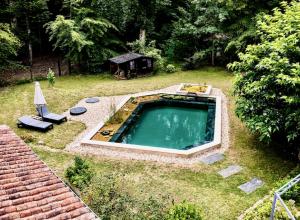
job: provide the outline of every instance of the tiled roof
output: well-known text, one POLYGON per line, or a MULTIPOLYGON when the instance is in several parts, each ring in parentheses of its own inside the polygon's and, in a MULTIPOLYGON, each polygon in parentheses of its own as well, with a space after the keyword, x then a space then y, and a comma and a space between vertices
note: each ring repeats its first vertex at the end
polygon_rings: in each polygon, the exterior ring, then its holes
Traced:
POLYGON ((44 219, 81 219, 83 220, 98 219, 96 215, 75 195, 73 191, 64 184, 36 155, 25 143, 6 126, 0 125, 0 220, 19 219, 33 220, 44 219))

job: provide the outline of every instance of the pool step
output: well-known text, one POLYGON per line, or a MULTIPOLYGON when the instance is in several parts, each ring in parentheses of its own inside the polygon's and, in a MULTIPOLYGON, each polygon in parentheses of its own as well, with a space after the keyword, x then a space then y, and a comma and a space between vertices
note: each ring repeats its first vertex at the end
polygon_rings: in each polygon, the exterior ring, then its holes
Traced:
POLYGON ((203 157, 200 161, 208 165, 215 163, 224 159, 224 155, 220 153, 217 153, 213 154, 204 158, 203 157))
POLYGON ((243 184, 238 187, 240 189, 244 192, 248 194, 252 193, 253 192, 258 188, 262 186, 264 183, 263 181, 257 178, 253 178, 253 179, 248 182, 247 182, 243 184))
POLYGON ((219 171, 218 174, 219 174, 224 178, 226 178, 235 174, 239 173, 242 169, 242 167, 238 165, 232 165, 230 166, 229 166, 226 168, 219 171))

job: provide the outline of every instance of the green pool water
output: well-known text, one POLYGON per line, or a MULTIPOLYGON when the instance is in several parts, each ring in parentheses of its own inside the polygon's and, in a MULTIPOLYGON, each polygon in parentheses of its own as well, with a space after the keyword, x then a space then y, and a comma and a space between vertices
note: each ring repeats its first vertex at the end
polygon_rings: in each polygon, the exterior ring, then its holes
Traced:
POLYGON ((143 111, 138 119, 125 134, 122 139, 122 143, 150 146, 177 149, 184 149, 188 146, 201 143, 205 141, 207 119, 208 113, 207 108, 192 108, 168 106, 158 106, 147 108, 143 111))

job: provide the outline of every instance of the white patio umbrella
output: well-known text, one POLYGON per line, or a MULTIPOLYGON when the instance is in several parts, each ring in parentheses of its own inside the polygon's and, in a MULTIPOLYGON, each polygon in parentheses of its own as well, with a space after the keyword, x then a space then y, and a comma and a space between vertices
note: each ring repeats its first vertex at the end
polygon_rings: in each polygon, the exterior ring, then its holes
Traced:
POLYGON ((39 82, 35 82, 35 88, 34 103, 38 108, 40 108, 45 105, 47 104, 42 92, 40 85, 40 83, 39 82))

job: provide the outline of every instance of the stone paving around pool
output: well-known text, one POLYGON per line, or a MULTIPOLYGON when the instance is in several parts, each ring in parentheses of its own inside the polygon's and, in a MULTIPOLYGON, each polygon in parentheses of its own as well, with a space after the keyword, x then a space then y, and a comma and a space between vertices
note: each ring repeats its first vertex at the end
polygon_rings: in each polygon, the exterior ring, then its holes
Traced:
POLYGON ((229 121, 227 108, 228 102, 226 97, 220 89, 213 88, 210 95, 221 97, 222 101, 222 116, 221 121, 222 129, 221 138, 222 142, 220 148, 192 158, 184 159, 186 158, 171 157, 146 153, 122 152, 105 149, 100 147, 84 146, 80 145, 81 140, 95 128, 100 123, 105 121, 110 112, 112 103, 116 106, 131 97, 147 95, 155 93, 175 93, 180 85, 176 85, 153 91, 149 91, 119 96, 101 97, 93 97, 99 99, 99 102, 93 103, 86 103, 86 99, 90 97, 80 100, 74 107, 86 107, 87 112, 78 116, 74 116, 70 115, 69 110, 63 114, 68 117, 69 120, 79 121, 85 124, 86 129, 75 138, 74 141, 66 146, 66 150, 83 154, 99 155, 104 156, 126 159, 132 159, 147 160, 170 163, 188 164, 197 163, 202 158, 215 153, 223 153, 229 146, 229 121))

